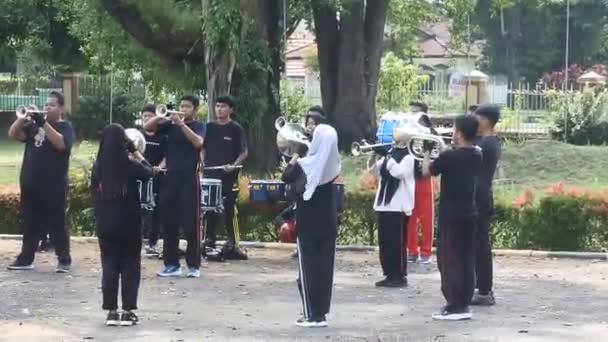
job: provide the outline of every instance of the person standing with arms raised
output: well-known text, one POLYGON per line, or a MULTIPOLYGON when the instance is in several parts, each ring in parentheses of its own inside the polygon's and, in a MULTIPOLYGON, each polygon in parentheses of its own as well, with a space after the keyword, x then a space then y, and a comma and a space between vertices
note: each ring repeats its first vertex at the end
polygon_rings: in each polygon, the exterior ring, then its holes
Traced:
POLYGON ((45 234, 49 231, 58 259, 56 273, 66 273, 70 271, 71 263, 69 233, 65 219, 66 200, 68 188, 68 175, 69 161, 72 145, 74 141, 74 132, 70 123, 62 119, 64 108, 64 98, 61 93, 53 91, 48 96, 44 109, 45 113, 33 113, 27 118, 19 118, 9 127, 8 135, 11 139, 25 143, 25 149, 20 178, 20 188, 21 214, 23 222, 23 235, 21 252, 15 261, 6 268, 10 270, 29 270, 34 268, 33 264, 38 244, 45 234))
POLYGON ((200 278, 201 249, 201 241, 199 225, 200 199, 200 188, 198 172, 200 153, 204 141, 205 125, 199 121, 195 120, 194 115, 199 105, 199 99, 191 94, 181 97, 179 112, 174 112, 170 119, 160 116, 153 118, 144 125, 144 130, 150 132, 156 132, 167 136, 166 159, 167 170, 164 179, 163 190, 160 195, 161 222, 163 229, 163 258, 165 266, 157 275, 163 277, 181 276, 182 272, 179 261, 179 229, 182 229, 188 243, 186 254, 186 260, 188 268, 187 277, 200 278))

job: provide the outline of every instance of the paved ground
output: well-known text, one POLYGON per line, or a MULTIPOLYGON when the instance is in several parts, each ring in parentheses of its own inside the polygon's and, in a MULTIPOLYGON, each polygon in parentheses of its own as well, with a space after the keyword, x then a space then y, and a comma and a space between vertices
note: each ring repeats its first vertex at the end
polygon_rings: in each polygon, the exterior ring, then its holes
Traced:
POLYGON ((329 328, 312 330, 296 327, 293 323, 300 311, 296 286, 294 281, 296 265, 286 250, 250 250, 251 261, 205 264, 201 279, 158 279, 153 275, 160 265, 159 260, 144 260, 139 313, 141 325, 134 327, 104 327, 103 322, 105 315, 101 310, 100 269, 97 245, 92 243, 74 243, 74 271, 70 276, 52 273, 55 263, 54 255, 48 253, 38 254, 35 271, 8 272, 3 266, 10 262, 20 245, 13 241, 0 241, 0 341, 299 341, 604 341, 608 339, 608 265, 605 261, 547 260, 516 257, 500 258, 496 261, 498 305, 490 308, 476 308, 473 322, 435 322, 430 319, 431 313, 443 303, 439 288, 439 277, 435 266, 411 266, 408 289, 377 289, 372 285, 381 275, 375 253, 342 252, 338 254, 334 298, 329 328))

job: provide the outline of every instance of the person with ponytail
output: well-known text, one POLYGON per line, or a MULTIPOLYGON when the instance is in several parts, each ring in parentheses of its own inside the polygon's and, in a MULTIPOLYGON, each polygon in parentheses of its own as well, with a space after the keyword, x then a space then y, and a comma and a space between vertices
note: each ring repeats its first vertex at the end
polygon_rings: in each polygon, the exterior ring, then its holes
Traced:
MULTIPOLYGON (((368 159, 368 169, 370 173, 378 178, 378 186, 374 202, 374 209, 377 213, 378 227, 378 238, 380 254, 380 261, 385 278, 374 285, 381 287, 407 287, 407 264, 403 259, 404 237, 403 222, 405 227, 414 207, 415 182, 414 173, 414 158, 410 155, 407 147, 403 144, 396 144, 387 155, 384 149, 379 149, 368 159), (381 158, 376 157, 380 154, 381 158)), ((407 137, 396 136, 396 141, 407 141, 407 137)))
POLYGON ((137 180, 144 180, 153 176, 153 169, 128 139, 122 126, 118 124, 111 124, 104 129, 100 143, 96 161, 93 167, 91 179, 91 188, 93 196, 96 222, 95 228, 101 253, 102 275, 103 310, 109 310, 105 325, 119 325, 128 326, 137 324, 138 318, 133 312, 137 307, 137 298, 140 280, 142 237, 141 212, 138 193, 137 180), (119 283, 121 283, 122 305, 123 313, 119 316, 117 303, 119 283))

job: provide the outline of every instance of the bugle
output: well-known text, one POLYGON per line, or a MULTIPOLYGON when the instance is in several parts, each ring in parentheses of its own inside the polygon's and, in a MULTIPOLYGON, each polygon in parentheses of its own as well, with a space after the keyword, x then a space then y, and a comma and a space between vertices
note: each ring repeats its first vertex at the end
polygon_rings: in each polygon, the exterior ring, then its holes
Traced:
POLYGON ((362 143, 357 142, 353 142, 351 146, 351 154, 354 156, 359 156, 363 154, 368 154, 373 151, 377 148, 384 148, 393 144, 391 143, 386 143, 370 144, 365 141, 360 142, 362 143))
POLYGON ((15 111, 17 118, 24 119, 29 119, 30 114, 38 113, 47 115, 46 114, 48 113, 46 111, 42 111, 38 109, 38 107, 32 104, 33 105, 27 106, 21 105, 17 107, 15 111))
POLYGON ((170 110, 168 109, 166 105, 158 105, 156 108, 156 115, 159 116, 167 118, 173 115, 174 114, 178 114, 182 120, 185 113, 180 111, 170 110))

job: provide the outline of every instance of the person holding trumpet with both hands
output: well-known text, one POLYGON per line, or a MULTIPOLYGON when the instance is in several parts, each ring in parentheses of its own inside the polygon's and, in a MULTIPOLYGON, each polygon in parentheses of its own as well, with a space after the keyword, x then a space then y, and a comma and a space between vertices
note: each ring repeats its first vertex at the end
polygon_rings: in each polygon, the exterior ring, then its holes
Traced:
POLYGON ((8 135, 11 139, 25 143, 25 148, 20 177, 20 210, 22 219, 23 235, 21 252, 15 261, 6 268, 10 270, 33 270, 33 263, 38 244, 45 234, 49 231, 58 259, 56 272, 63 273, 69 272, 71 263, 69 233, 65 220, 65 210, 68 187, 68 175, 69 161, 72 145, 74 141, 74 132, 70 123, 62 119, 64 104, 64 98, 61 93, 53 91, 49 93, 43 112, 33 106, 29 108, 21 106, 17 109, 17 120, 9 127, 8 135))
POLYGON ((182 275, 179 259, 179 229, 182 229, 187 241, 186 260, 188 268, 186 276, 196 278, 200 277, 201 252, 200 219, 200 190, 198 170, 201 150, 203 146, 205 131, 205 125, 199 121, 195 120, 194 115, 199 106, 199 99, 191 94, 181 97, 179 111, 169 111, 162 107, 157 108, 157 113, 171 115, 169 119, 164 115, 159 115, 149 120, 144 126, 144 131, 167 135, 165 152, 166 164, 166 173, 163 180, 163 190, 160 195, 160 213, 163 230, 163 259, 165 267, 156 274, 161 277, 173 277, 182 275))

